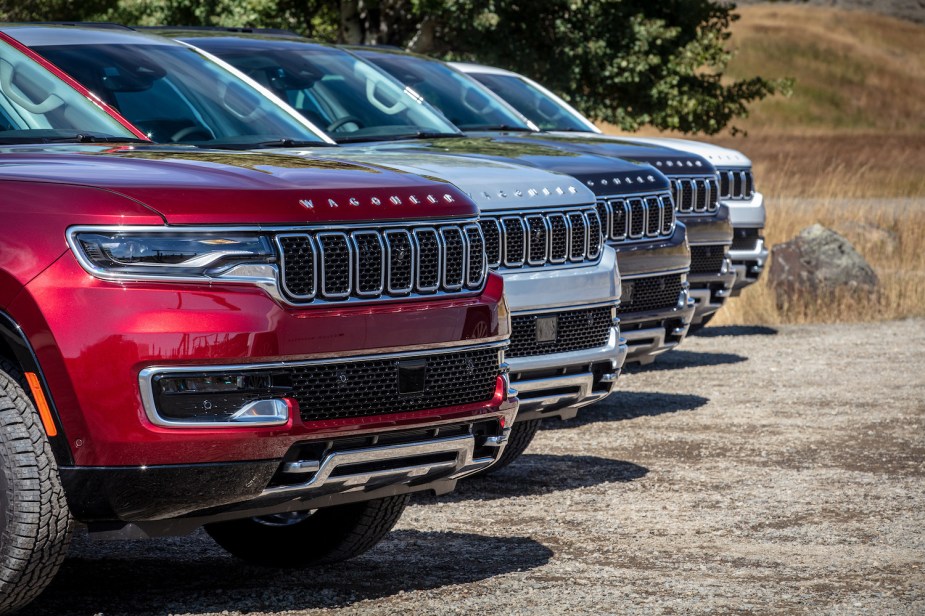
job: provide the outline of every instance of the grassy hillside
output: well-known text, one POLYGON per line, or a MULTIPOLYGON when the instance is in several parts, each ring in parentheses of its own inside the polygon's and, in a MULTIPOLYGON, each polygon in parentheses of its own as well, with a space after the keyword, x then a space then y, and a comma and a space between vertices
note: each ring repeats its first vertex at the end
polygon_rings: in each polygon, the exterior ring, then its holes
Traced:
POLYGON ((872 13, 808 6, 768 4, 739 8, 741 19, 733 24, 732 46, 738 51, 727 71, 733 79, 757 74, 767 77, 794 77, 796 82, 792 98, 775 97, 752 105, 750 118, 737 123, 752 134, 863 133, 925 133, 925 26, 872 13))
POLYGON ((750 117, 735 122, 748 135, 695 137, 743 151, 753 160, 757 186, 765 195, 768 212, 766 238, 771 246, 788 240, 816 221, 844 233, 876 270, 881 280, 881 292, 873 298, 847 298, 825 305, 806 297, 781 312, 765 279, 739 297, 732 299, 715 320, 715 324, 856 321, 925 315, 925 166, 925 26, 870 13, 801 5, 763 4, 739 8, 740 20, 734 23, 731 44, 738 52, 729 68, 730 77, 793 77, 796 81, 792 97, 775 97, 752 105, 750 117))

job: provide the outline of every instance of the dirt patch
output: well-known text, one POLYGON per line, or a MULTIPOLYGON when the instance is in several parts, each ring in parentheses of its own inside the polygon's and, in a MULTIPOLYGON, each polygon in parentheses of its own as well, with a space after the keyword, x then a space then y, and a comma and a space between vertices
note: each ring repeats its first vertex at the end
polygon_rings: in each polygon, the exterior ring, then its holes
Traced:
POLYGON ((317 570, 283 571, 245 566, 222 553, 205 535, 137 543, 96 543, 79 536, 62 572, 29 614, 178 614, 281 615, 334 613, 405 614, 589 614, 864 613, 925 614, 925 404, 925 320, 909 320, 864 325, 709 328, 648 368, 621 375, 618 394, 580 413, 576 421, 543 428, 528 453, 516 464, 488 478, 464 482, 457 493, 441 499, 416 497, 395 531, 376 548, 354 561, 317 570))

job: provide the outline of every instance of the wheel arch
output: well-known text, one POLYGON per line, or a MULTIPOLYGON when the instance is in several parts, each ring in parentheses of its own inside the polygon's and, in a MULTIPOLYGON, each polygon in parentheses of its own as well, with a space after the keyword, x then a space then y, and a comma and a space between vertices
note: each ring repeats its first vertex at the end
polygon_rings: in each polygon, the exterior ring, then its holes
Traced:
MULTIPOLYGON (((19 324, 8 314, 0 309, 0 357, 9 361, 17 366, 22 373, 30 372, 34 373, 38 379, 49 408, 57 433, 54 437, 46 434, 59 467, 73 465, 73 459, 58 411, 44 375, 29 341, 19 324)), ((28 388, 24 388, 35 405, 34 395, 28 388)))

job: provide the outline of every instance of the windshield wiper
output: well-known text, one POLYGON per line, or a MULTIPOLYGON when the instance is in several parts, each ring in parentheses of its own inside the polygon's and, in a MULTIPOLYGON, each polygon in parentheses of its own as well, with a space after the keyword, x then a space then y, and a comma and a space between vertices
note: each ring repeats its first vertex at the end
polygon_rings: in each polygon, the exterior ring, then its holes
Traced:
POLYGON ((521 132, 537 132, 527 127, 515 126, 504 124, 491 125, 485 124, 487 125, 460 125, 459 128, 465 131, 498 131, 521 132))
POLYGON ((38 144, 74 143, 152 143, 148 140, 135 137, 107 136, 103 136, 86 134, 76 134, 65 136, 23 136, 0 138, 0 144, 9 145, 38 144))
POLYGON ((280 139, 256 142, 247 142, 243 141, 231 142, 212 142, 188 143, 185 145, 194 145, 201 148, 239 150, 246 150, 276 148, 311 147, 334 147, 334 145, 323 141, 298 140, 287 138, 280 138, 280 139))
POLYGON ((429 131, 418 131, 411 133, 404 133, 389 135, 372 135, 336 137, 337 144, 351 143, 374 142, 381 142, 421 139, 446 138, 460 138, 465 136, 461 133, 429 131))

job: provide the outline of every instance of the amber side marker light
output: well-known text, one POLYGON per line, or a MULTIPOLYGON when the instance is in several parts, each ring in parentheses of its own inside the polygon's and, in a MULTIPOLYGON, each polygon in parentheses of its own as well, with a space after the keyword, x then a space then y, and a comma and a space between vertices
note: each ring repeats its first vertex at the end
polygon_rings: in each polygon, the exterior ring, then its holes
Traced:
POLYGON ((25 375, 38 410, 42 422, 47 435, 51 437, 57 436, 57 430, 46 398, 43 391, 39 380, 36 374, 32 372, 26 372, 25 375))

